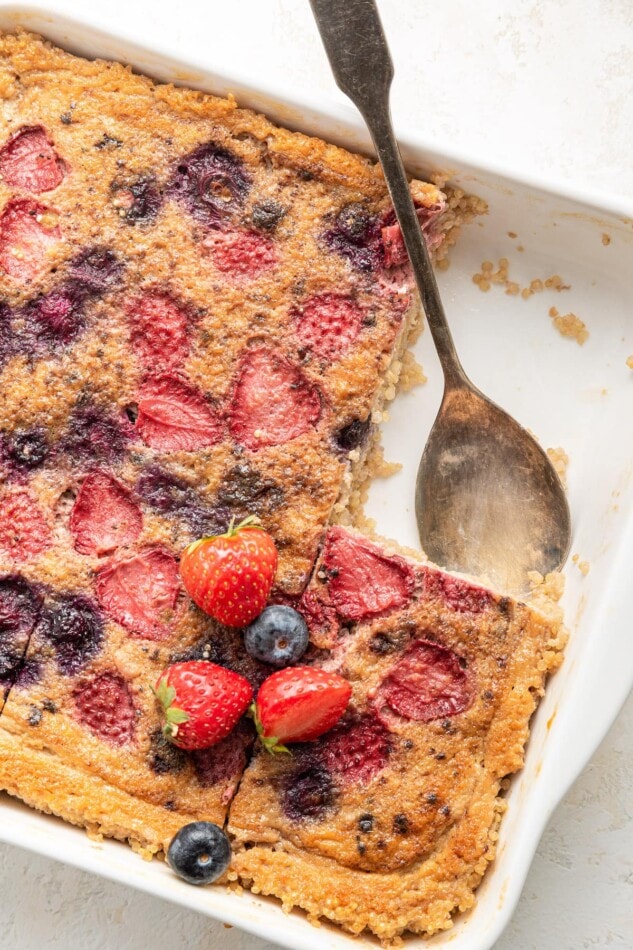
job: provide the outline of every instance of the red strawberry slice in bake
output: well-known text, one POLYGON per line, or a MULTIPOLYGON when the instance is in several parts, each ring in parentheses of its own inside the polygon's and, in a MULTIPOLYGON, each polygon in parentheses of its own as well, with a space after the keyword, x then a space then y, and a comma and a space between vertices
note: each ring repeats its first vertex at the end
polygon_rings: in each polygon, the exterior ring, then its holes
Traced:
POLYGON ((323 565, 328 576, 328 588, 331 601, 343 619, 359 621, 405 604, 413 587, 414 580, 412 570, 401 557, 384 555, 379 548, 362 538, 354 536, 339 528, 334 527, 328 532, 323 555, 323 565))
POLYGON ((138 404, 138 415, 135 425, 143 441, 149 446, 160 451, 192 451, 215 444, 221 437, 222 432, 220 423, 203 394, 174 375, 165 374, 146 381, 140 392, 138 404))
POLYGON ((142 515, 139 508, 132 499, 129 491, 115 479, 104 472, 96 471, 88 474, 84 480, 74 505, 70 519, 70 530, 73 535, 76 550, 83 554, 100 556, 112 552, 118 547, 133 544, 137 539, 142 529, 142 515))
POLYGON ((160 292, 149 292, 133 300, 128 309, 128 315, 132 325, 131 344, 139 361, 147 368, 154 371, 175 368, 186 358, 189 349, 187 333, 188 318, 186 313, 168 294, 160 292))
POLYGON ((105 671, 78 684, 73 693, 77 720, 98 738, 116 746, 125 745, 133 739, 135 726, 135 709, 127 684, 117 671, 105 671))
POLYGON ((462 579, 451 576, 438 571, 428 570, 426 574, 424 593, 426 597, 437 597, 446 605, 457 612, 478 614, 494 603, 494 596, 487 590, 462 579))
POLYGON ((229 426, 232 436, 240 443, 253 450, 287 442, 307 432, 318 423, 321 411, 321 403, 318 389, 308 381, 298 368, 282 357, 266 349, 262 348, 249 351, 244 355, 229 410, 230 417, 229 426))
POLYGON ((225 274, 239 278, 254 279, 274 267, 276 260, 275 247, 273 241, 262 235, 248 231, 222 232, 218 230, 204 240, 204 245, 210 255, 217 270, 225 274))
POLYGON ((21 129, 9 139, 0 152, 0 175, 8 186, 21 188, 36 194, 52 190, 61 184, 66 174, 66 165, 56 152, 43 127, 35 126, 21 129))
MULTIPOLYGON (((383 247, 383 263, 386 268, 398 267, 408 262, 408 256, 400 228, 395 219, 395 215, 393 211, 386 217, 384 225, 381 229, 381 236, 383 247)), ((431 207, 421 206, 416 206, 416 212, 428 249, 433 248, 442 242, 443 235, 434 231, 431 226, 445 208, 445 202, 441 201, 431 207)))
POLYGON ((154 640, 160 639, 169 634, 175 611, 180 588, 177 561, 166 551, 160 548, 146 549, 134 557, 114 561, 99 571, 96 581, 97 597, 104 611, 114 620, 124 627, 134 636, 154 640))
POLYGON ((322 738, 319 756, 343 785, 360 784, 368 784, 387 764, 391 749, 391 735, 384 726, 375 716, 365 715, 352 722, 341 722, 322 738))
POLYGON ((57 215, 51 210, 29 198, 11 200, 5 207, 0 219, 0 270, 12 277, 27 281, 38 275, 45 265, 47 255, 50 250, 61 238, 61 230, 57 222, 57 215))
POLYGON ((313 297, 294 311, 295 331, 302 344, 312 350, 316 355, 331 359, 339 357, 348 350, 360 332, 364 317, 363 311, 351 298, 341 295, 328 293, 313 297))
POLYGON ((451 650, 437 643, 427 640, 417 640, 409 647, 402 658, 385 677, 377 691, 376 706, 383 719, 389 719, 389 713, 385 714, 385 706, 405 719, 424 722, 452 716, 465 711, 473 702, 475 691, 471 675, 462 665, 458 656, 451 650))
POLYGON ((51 544, 52 538, 50 529, 43 512, 32 493, 26 487, 5 488, 0 498, 0 555, 17 562, 29 561, 43 553, 51 544))

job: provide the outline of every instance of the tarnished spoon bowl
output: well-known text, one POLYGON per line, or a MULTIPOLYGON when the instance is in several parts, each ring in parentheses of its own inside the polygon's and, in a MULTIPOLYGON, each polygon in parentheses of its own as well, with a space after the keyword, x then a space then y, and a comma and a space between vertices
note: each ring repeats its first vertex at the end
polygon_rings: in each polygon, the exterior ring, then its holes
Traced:
POLYGON ((416 517, 425 552, 435 562, 455 570, 483 577, 502 590, 520 592, 526 589, 529 571, 546 573, 561 566, 568 553, 570 538, 569 508, 561 483, 547 455, 534 439, 511 417, 468 384, 447 388, 420 463, 416 485, 416 517))

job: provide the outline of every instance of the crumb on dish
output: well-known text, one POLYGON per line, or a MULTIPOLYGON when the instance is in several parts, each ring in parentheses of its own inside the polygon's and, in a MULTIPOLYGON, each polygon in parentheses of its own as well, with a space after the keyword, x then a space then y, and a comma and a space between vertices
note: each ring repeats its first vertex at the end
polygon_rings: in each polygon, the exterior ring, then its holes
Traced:
POLYGON ((569 462, 569 454, 561 447, 553 447, 546 450, 548 456, 564 487, 566 487, 567 473, 569 462))
POLYGON ((580 572, 583 576, 587 576, 590 570, 590 563, 586 560, 582 560, 579 554, 577 553, 572 556, 572 561, 577 567, 580 572))
POLYGON ((549 311, 549 315, 552 319, 553 324, 561 336, 575 340, 579 345, 583 345, 589 337, 589 333, 584 322, 575 313, 560 314, 556 307, 551 307, 549 311))

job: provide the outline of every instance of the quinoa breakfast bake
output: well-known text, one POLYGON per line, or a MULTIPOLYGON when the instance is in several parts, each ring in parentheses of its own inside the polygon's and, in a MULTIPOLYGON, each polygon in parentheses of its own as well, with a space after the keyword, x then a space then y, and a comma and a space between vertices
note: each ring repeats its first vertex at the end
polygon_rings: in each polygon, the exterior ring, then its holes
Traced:
MULTIPOLYGON (((452 913, 472 906, 474 891, 494 854, 503 778, 521 767, 530 716, 564 642, 561 621, 368 539, 352 528, 387 400, 393 397, 419 315, 404 248, 380 170, 370 161, 306 135, 289 132, 228 100, 153 82, 118 64, 77 58, 28 33, 0 34, 0 684, 0 789, 94 833, 126 840, 145 856, 170 852, 184 828, 215 827, 233 861, 222 877, 334 921, 356 934, 366 929, 387 941, 406 931, 431 933, 450 925, 452 913), (193 707, 206 701, 207 675, 213 677, 216 707, 197 722, 193 707), (274 683, 298 704, 290 711, 273 702, 274 683)), ((458 192, 415 180, 410 186, 433 258, 440 261, 477 204, 458 192)))

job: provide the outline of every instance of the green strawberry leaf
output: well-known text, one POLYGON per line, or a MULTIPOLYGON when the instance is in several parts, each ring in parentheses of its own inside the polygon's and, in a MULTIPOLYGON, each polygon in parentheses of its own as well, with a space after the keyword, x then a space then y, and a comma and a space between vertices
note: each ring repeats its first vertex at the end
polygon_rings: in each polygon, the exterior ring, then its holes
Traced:
POLYGON ((159 681, 158 686, 152 690, 156 698, 163 708, 165 711, 170 707, 176 696, 176 691, 173 687, 169 685, 165 676, 163 676, 159 681))
POLYGON ((166 711, 166 720, 168 723, 177 725, 189 721, 190 717, 187 712, 177 707, 169 707, 166 711))
POLYGON ((279 754, 287 754, 292 756, 292 752, 284 745, 279 743, 279 738, 274 736, 270 737, 264 735, 264 727, 259 716, 256 704, 252 703, 248 710, 248 715, 250 715, 255 725, 258 736, 267 752, 272 755, 279 754))
POLYGON ((151 688, 163 711, 165 721, 161 731, 167 739, 172 739, 177 735, 179 725, 187 722, 190 718, 189 714, 184 710, 176 706, 172 705, 176 697, 176 691, 174 687, 168 684, 166 676, 162 675, 156 688, 151 688))

